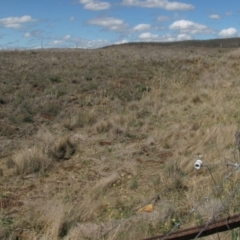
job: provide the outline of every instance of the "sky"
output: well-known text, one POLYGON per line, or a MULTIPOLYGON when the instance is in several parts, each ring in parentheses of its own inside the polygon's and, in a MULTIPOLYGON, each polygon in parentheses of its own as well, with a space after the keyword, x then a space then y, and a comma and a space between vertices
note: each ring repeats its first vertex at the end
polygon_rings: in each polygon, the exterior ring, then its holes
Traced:
POLYGON ((166 0, 62 0, 0 0, 0 49, 26 49, 49 48, 97 48, 109 45, 133 42, 161 42, 178 41, 196 39, 207 39, 240 37, 240 0, 182 0, 178 1, 166 0))

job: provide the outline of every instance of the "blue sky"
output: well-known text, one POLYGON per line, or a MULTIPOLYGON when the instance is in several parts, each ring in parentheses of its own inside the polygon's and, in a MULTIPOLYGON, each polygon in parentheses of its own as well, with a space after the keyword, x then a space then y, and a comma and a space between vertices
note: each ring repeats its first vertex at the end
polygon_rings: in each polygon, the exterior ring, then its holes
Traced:
POLYGON ((39 48, 42 46, 45 48, 71 48, 75 47, 84 48, 96 48, 117 43, 152 41, 156 42, 177 41, 192 39, 204 39, 240 37, 240 1, 236 0, 184 0, 180 1, 162 0, 50 0, 0 0, 0 49, 33 48, 39 48))

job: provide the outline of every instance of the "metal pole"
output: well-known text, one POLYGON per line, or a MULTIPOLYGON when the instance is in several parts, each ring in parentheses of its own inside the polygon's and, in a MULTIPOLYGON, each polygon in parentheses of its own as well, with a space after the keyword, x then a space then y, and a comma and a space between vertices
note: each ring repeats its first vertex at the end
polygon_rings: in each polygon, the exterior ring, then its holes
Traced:
MULTIPOLYGON (((240 227, 240 214, 236 214, 238 215, 231 216, 227 218, 221 219, 211 224, 203 231, 199 237, 202 237, 211 235, 220 232, 222 232, 234 229, 240 227)), ((187 240, 194 239, 197 235, 205 226, 206 225, 201 225, 203 226, 198 226, 186 229, 179 230, 171 234, 166 238, 163 237, 167 235, 162 235, 149 238, 142 240, 163 240, 161 239, 168 240, 187 240)))

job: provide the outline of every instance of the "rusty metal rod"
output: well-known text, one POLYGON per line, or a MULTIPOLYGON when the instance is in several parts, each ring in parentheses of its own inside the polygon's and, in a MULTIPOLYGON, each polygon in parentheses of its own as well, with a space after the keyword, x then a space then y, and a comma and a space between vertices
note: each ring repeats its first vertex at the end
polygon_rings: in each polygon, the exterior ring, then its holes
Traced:
MULTIPOLYGON (((211 224, 203 231, 199 237, 209 236, 218 232, 222 232, 234 229, 240 227, 240 213, 236 215, 227 217, 227 218, 222 219, 218 220, 211 224)), ((174 232, 170 234, 165 239, 166 234, 149 238, 143 239, 144 240, 163 240, 161 239, 168 240, 187 240, 194 239, 197 235, 205 226, 206 225, 200 225, 202 226, 198 226, 190 228, 179 230, 174 232)))

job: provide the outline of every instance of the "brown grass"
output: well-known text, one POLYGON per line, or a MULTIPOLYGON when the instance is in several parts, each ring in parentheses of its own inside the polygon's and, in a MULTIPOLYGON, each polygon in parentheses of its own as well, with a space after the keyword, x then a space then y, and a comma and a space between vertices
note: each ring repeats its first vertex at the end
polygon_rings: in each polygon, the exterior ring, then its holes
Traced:
MULTIPOLYGON (((93 50, 57 50, 0 52, 0 162, 0 239, 97 239, 117 225, 104 239, 139 239, 168 232, 181 219, 205 196, 209 195, 215 186, 207 167, 197 171, 193 167, 195 160, 200 159, 210 164, 239 161, 239 156, 235 143, 234 135, 240 125, 239 116, 239 51, 231 49, 180 47, 167 47, 148 44, 140 46, 136 44, 93 50), (139 214, 138 209, 150 203, 151 198, 157 194, 161 198, 155 202, 153 212, 139 214)), ((234 189, 239 179, 238 171, 230 180, 223 184, 223 188, 186 221, 182 228, 194 226, 208 220, 219 205, 234 189)), ((216 182, 220 183, 231 168, 221 166, 209 168, 216 182)), ((222 217, 239 212, 239 193, 227 210, 222 213, 222 217)))
POLYGON ((21 150, 13 156, 13 161, 16 167, 16 174, 21 176, 26 175, 31 173, 42 172, 42 173, 50 167, 52 162, 50 158, 46 155, 44 154, 43 149, 35 146, 35 147, 27 149, 23 149, 21 150))

